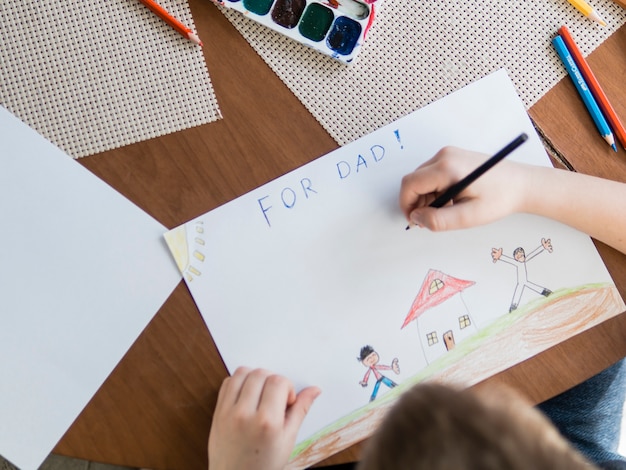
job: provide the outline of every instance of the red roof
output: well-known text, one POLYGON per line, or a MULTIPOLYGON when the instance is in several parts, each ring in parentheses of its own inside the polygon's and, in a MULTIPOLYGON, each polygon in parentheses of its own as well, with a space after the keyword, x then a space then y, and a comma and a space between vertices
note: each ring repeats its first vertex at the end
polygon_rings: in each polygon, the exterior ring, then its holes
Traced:
POLYGON ((445 301, 454 295, 475 284, 476 282, 459 279, 431 269, 428 273, 419 291, 401 328, 403 328, 412 321, 415 320, 427 310, 445 301))

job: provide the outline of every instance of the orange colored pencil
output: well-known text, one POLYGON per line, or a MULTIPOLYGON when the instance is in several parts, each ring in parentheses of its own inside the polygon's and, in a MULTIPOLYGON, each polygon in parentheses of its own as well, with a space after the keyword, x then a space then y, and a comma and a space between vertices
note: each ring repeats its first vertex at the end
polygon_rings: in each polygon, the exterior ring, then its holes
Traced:
POLYGON ((196 34, 168 12, 159 4, 152 0, 141 0, 139 1, 167 23, 184 37, 201 46, 204 45, 196 34))
POLYGON ((623 147, 626 149, 626 130, 620 121, 615 111, 588 64, 573 39, 567 27, 563 26, 559 29, 559 33, 585 80, 591 92, 598 104, 615 135, 623 147))

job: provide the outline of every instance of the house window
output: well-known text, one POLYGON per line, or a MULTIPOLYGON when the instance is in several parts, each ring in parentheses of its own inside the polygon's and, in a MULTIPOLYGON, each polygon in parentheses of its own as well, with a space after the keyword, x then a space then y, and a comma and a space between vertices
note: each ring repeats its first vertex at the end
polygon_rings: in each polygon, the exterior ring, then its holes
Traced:
POLYGON ((438 343, 438 339, 437 334, 436 332, 431 332, 426 335, 427 337, 428 345, 431 346, 437 343, 438 343))
POLYGON ((463 315, 459 317, 459 325, 460 329, 463 329, 470 326, 471 325, 471 321, 469 315, 463 315))
POLYGON ((429 287, 429 294, 431 295, 441 289, 444 285, 443 281, 440 279, 434 279, 431 283, 429 287))

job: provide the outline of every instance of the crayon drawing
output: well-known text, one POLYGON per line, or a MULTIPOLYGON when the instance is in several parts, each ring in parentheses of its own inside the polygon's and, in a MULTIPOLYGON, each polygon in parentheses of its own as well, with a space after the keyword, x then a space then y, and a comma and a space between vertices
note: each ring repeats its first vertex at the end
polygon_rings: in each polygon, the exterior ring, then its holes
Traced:
POLYGON ((393 388, 397 386, 395 382, 384 375, 379 371, 384 370, 391 370, 396 374, 400 373, 398 358, 394 358, 391 363, 391 365, 386 365, 380 364, 380 356, 371 345, 366 345, 361 348, 359 356, 357 359, 368 369, 362 380, 358 383, 363 387, 367 387, 368 385, 370 374, 374 376, 375 380, 372 393, 369 401, 371 402, 376 399, 381 383, 382 384, 389 388, 393 388))
POLYGON ((542 238, 539 246, 527 254, 523 247, 517 247, 513 252, 513 257, 505 255, 502 248, 493 248, 491 253, 494 264, 499 261, 511 265, 515 268, 517 280, 512 300, 510 305, 509 312, 518 308, 520 301, 525 290, 528 289, 546 297, 550 295, 552 291, 535 283, 531 282, 528 278, 528 272, 527 263, 540 254, 544 252, 553 253, 553 248, 550 239, 542 238))
POLYGON ((442 354, 454 348, 457 342, 476 332, 476 327, 462 296, 462 291, 476 283, 472 281, 462 280, 431 269, 428 273, 401 327, 405 328, 411 321, 416 323, 418 335, 418 340, 427 363, 431 362, 442 354))
POLYGON ((298 445, 292 456, 289 468, 304 468, 311 462, 319 461, 356 443, 372 433, 384 417, 387 410, 402 393, 413 385, 426 380, 471 385, 502 370, 495 365, 501 360, 503 364, 514 360, 520 349, 531 350, 542 350, 554 344, 555 337, 563 339, 585 329, 591 324, 597 324, 606 313, 615 311, 615 305, 623 305, 622 300, 613 285, 588 285, 554 292, 550 298, 538 298, 510 313, 506 312, 496 321, 473 336, 458 344, 456 348, 441 356, 418 373, 406 379, 396 387, 374 402, 355 410, 298 445))
POLYGON ((437 233, 417 229, 405 231, 406 221, 397 204, 400 179, 448 144, 492 154, 523 131, 530 139, 508 158, 545 167, 551 163, 506 73, 502 70, 339 149, 286 174, 167 233, 165 238, 230 373, 240 366, 263 367, 290 378, 298 389, 313 384, 323 389, 301 426, 290 468, 305 468, 369 436, 387 407, 410 386, 422 380, 438 380, 468 386, 492 376, 624 311, 625 305, 590 238, 560 223, 528 214, 517 214, 479 228, 437 233), (524 247, 524 253, 513 254, 514 247, 524 247))
POLYGON ((194 278, 202 275, 203 264, 205 260, 204 247, 205 249, 205 242, 203 237, 204 229, 202 221, 198 221, 193 227, 188 228, 194 232, 193 242, 193 250, 189 249, 190 245, 187 238, 187 226, 181 226, 166 233, 165 236, 168 246, 172 252, 178 268, 187 282, 191 282, 194 278))

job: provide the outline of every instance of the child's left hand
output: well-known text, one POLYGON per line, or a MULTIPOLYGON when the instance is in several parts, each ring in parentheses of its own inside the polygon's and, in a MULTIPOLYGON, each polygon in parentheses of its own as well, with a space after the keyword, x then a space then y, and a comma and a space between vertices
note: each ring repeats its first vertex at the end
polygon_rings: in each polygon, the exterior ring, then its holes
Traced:
POLYGON ((293 385, 288 379, 261 369, 238 368, 232 376, 225 379, 220 389, 208 444, 209 458, 209 466, 211 470, 234 470, 238 469, 257 470, 271 470, 284 468, 294 447, 297 433, 313 402, 321 392, 317 387, 308 387, 296 394, 293 385))

